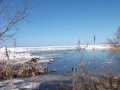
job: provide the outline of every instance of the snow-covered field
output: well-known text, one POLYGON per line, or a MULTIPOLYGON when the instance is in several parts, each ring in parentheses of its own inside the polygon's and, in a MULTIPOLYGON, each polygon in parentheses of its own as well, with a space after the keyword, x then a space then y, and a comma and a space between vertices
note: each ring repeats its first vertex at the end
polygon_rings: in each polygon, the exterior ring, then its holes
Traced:
MULTIPOLYGON (((30 52, 43 51, 48 51, 63 50, 68 50, 77 49, 77 45, 73 45, 75 46, 52 46, 38 47, 21 47, 11 48, 7 48, 8 53, 9 57, 9 60, 12 60, 19 63, 23 63, 28 61, 32 59, 30 58, 40 58, 41 60, 41 62, 49 62, 53 60, 49 60, 43 59, 46 57, 39 56, 35 56, 30 53, 30 52)), ((111 46, 107 45, 87 45, 89 46, 85 45, 80 45, 80 48, 85 48, 87 50, 92 50, 93 48, 98 49, 107 49, 111 46)), ((1 48, 0 49, 0 59, 1 61, 4 60, 2 61, 8 60, 8 57, 6 57, 6 52, 5 47, 1 48)))
MULTIPOLYGON (((71 46, 50 46, 36 47, 20 47, 12 48, 8 48, 8 50, 10 50, 12 52, 26 52, 39 51, 49 51, 62 50, 68 50, 77 49, 78 45, 75 45, 71 46)), ((89 49, 90 50, 94 48, 99 49, 107 49, 111 46, 110 45, 102 44, 100 45, 80 45, 81 48, 84 48, 88 50, 89 49)))
POLYGON ((7 48, 8 56, 7 58, 5 47, 2 48, 0 48, 0 61, 4 61, 2 62, 7 61, 12 61, 14 63, 23 63, 31 60, 31 58, 39 58, 39 56, 34 56, 31 54, 25 51, 25 49, 19 48, 7 48))

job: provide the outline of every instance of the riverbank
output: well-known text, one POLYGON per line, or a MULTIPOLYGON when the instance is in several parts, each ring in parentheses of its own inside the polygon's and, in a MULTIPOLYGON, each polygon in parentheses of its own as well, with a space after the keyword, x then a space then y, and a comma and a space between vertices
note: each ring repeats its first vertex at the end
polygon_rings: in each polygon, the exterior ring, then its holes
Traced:
POLYGON ((21 78, 27 77, 31 77, 36 75, 40 75, 45 73, 48 72, 48 67, 39 66, 37 63, 37 59, 36 58, 32 58, 31 61, 23 63, 24 64, 14 64, 16 65, 12 64, 12 65, 6 62, 2 63, 0 63, 0 80, 4 80, 16 78, 22 77, 21 78))
POLYGON ((16 48, 10 47, 6 48, 4 47, 0 48, 0 61, 8 61, 8 58, 10 62, 11 60, 14 64, 17 63, 23 63, 27 62, 31 60, 31 58, 35 58, 42 59, 38 62, 42 61, 40 62, 49 62, 52 60, 47 60, 45 59, 46 57, 34 55, 30 54, 33 52, 48 51, 54 51, 67 50, 71 50, 79 48, 77 47, 83 48, 87 50, 92 50, 93 48, 97 49, 101 49, 99 50, 104 49, 102 50, 107 49, 111 48, 110 47, 110 45, 102 44, 98 45, 81 45, 65 46, 52 46, 36 47, 14 47, 16 48), (6 49, 7 51, 7 55, 9 56, 6 56, 6 49))
MULTIPOLYGON (((13 87, 24 88, 28 88, 28 89, 32 87, 43 88, 40 90, 44 90, 43 87, 46 90, 46 87, 49 87, 48 90, 54 90, 50 88, 52 87, 55 88, 56 86, 60 86, 62 81, 63 82, 65 82, 64 84, 64 86, 66 82, 67 85, 70 84, 70 87, 72 87, 71 85, 72 83, 72 73, 71 75, 73 65, 77 67, 75 68, 79 69, 80 60, 80 56, 79 56, 77 51, 75 50, 77 49, 68 49, 68 48, 65 50, 59 48, 59 50, 55 48, 51 51, 50 47, 48 51, 44 50, 45 51, 41 50, 40 52, 39 48, 34 48, 36 47, 29 49, 27 47, 27 50, 23 52, 16 52, 17 54, 24 53, 29 53, 33 56, 38 56, 41 58, 37 58, 37 64, 42 61, 43 63, 45 60, 45 64, 47 60, 50 61, 54 60, 56 61, 52 63, 45 65, 47 64, 42 65, 48 66, 48 69, 57 71, 58 72, 54 72, 43 74, 45 75, 39 74, 41 75, 34 75, 33 73, 33 76, 27 77, 22 78, 23 82, 18 83, 21 85, 19 85, 13 84, 13 87), (27 81, 23 81, 27 79, 25 78, 29 79, 27 81), (65 75, 69 73, 70 75, 65 75), (67 77, 69 77, 68 81, 67 78, 67 77), (42 81, 41 79, 42 77, 42 81), (51 75, 52 74, 54 75, 51 75), (65 78, 65 81, 64 80, 65 78)), ((101 68, 101 66, 110 65, 114 65, 110 67, 112 68, 117 66, 115 62, 115 60, 110 60, 110 58, 106 59, 108 58, 106 56, 108 51, 106 47, 102 48, 101 46, 98 51, 96 47, 95 53, 96 65, 98 66, 97 69, 98 71, 98 68, 101 68), (112 63, 109 63, 110 62, 112 63)), ((88 49, 83 52, 86 55, 85 60, 85 64, 87 65, 86 69, 87 68, 91 70, 93 65, 93 61, 91 60, 93 56, 93 52, 92 47, 94 46, 91 46, 91 49, 88 49)), ((14 83, 14 79, 9 79, 11 80, 6 80, 8 85, 9 87, 10 82, 13 81, 14 83)), ((114 70, 118 71, 120 69, 118 69, 119 67, 115 68, 113 68, 113 72, 114 70)), ((32 65, 31 61, 30 58, 28 62, 24 62, 27 64, 27 63, 31 63, 30 65, 32 65)), ((4 87, 3 83, 1 86, 2 87, 4 87)), ((18 79, 22 77, 19 77, 15 79, 18 79)), ((108 69, 107 72, 109 72, 108 69)), ((9 47, 8 50, 9 52, 9 47)), ((70 88, 68 89, 71 90, 70 88)), ((8 61, 7 59, 6 61, 8 61)), ((22 64, 21 62, 20 64, 22 64)), ((78 71, 80 70, 76 70, 78 71)), ((81 75, 80 73, 79 75, 81 75)), ((100 71, 99 72, 100 74, 100 71)), ((4 83, 4 80, 3 81, 4 83)))
POLYGON ((29 78, 31 77, 24 78, 20 78, 9 80, 7 80, 0 82, 0 90, 9 90, 11 88, 13 90, 30 90, 28 89, 33 90, 54 90, 52 89, 57 90, 81 90, 82 87, 82 90, 88 90, 85 88, 89 88, 91 90, 110 90, 108 89, 113 90, 118 90, 120 89, 120 85, 119 83, 120 79, 120 75, 104 76, 102 78, 102 76, 98 78, 99 77, 96 77, 92 78, 94 77, 89 78, 87 77, 83 77, 84 81, 84 82, 81 83, 80 78, 76 77, 77 78, 77 82, 76 82, 73 87, 74 79, 72 76, 73 75, 42 75, 33 77, 29 78), (95 89, 96 88, 98 89, 95 89))

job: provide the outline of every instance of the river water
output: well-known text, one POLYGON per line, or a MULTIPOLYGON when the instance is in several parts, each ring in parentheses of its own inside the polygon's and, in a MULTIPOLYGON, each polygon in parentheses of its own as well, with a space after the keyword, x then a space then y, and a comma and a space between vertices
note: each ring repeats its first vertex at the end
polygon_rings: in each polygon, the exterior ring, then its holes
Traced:
POLYGON ((109 72, 114 73, 120 72, 120 61, 118 56, 116 56, 114 52, 111 52, 107 50, 95 50, 94 52, 91 50, 84 50, 79 52, 76 50, 64 50, 60 51, 51 51, 37 52, 33 53, 34 55, 45 56, 46 58, 55 60, 55 61, 48 64, 47 63, 49 70, 52 70, 57 71, 53 73, 56 74, 66 74, 71 73, 72 69, 72 67, 76 66, 79 70, 81 63, 81 58, 82 60, 83 61, 85 66, 86 66, 87 70, 92 71, 94 68, 95 66, 96 70, 96 71, 101 70, 105 68, 109 70, 109 72))
MULTIPOLYGON (((85 65, 84 66, 87 70, 87 71, 91 72, 96 71, 97 75, 100 75, 106 73, 120 73, 120 63, 119 52, 113 52, 106 50, 94 50, 96 51, 90 50, 82 50, 78 51, 73 49, 74 50, 63 50, 45 51, 38 51, 30 52, 34 55, 37 55, 43 57, 45 57, 45 59, 53 59, 54 61, 55 62, 46 63, 42 63, 42 65, 47 65, 49 70, 54 72, 48 72, 48 73, 44 75, 36 76, 35 79, 38 82, 34 84, 37 85, 39 90, 60 90, 59 87, 61 83, 61 82, 67 87, 69 87, 71 83, 70 80, 71 80, 72 70, 73 67, 76 67, 77 70, 80 70, 81 66, 81 63, 85 65), (67 84, 64 84, 65 83, 67 84)), ((28 90, 30 89, 25 89, 30 87, 30 83, 34 83, 33 82, 31 78, 30 78, 19 79, 24 81, 19 81, 22 83, 19 83, 13 84, 17 87, 14 88, 23 88, 17 90, 28 90)), ((1 88, 0 86, 0 90, 7 90, 6 87, 7 86, 2 86, 1 88)))

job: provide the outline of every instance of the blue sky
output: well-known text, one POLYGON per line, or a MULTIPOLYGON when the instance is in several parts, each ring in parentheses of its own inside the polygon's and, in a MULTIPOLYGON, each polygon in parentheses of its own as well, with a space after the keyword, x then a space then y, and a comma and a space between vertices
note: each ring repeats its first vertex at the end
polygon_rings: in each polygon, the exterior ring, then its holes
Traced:
POLYGON ((31 0, 30 3, 29 15, 28 22, 26 22, 22 23, 18 26, 20 30, 16 35, 15 37, 17 42, 17 46, 40 46, 59 45, 74 45, 78 43, 76 42, 80 39, 82 43, 86 43, 89 42, 89 44, 93 44, 93 35, 97 36, 96 37, 96 43, 105 43, 107 40, 107 38, 112 37, 115 31, 116 31, 120 24, 120 0, 31 0))

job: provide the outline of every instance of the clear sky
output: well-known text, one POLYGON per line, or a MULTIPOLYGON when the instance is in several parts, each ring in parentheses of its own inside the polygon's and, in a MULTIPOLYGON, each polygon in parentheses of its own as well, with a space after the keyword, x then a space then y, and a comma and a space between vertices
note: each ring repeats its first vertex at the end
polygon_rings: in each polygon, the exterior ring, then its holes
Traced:
POLYGON ((97 36, 96 37, 96 43, 105 43, 107 40, 107 38, 112 37, 115 31, 116 31, 120 24, 120 0, 31 0, 30 3, 29 16, 28 21, 30 22, 25 22, 20 25, 19 26, 20 30, 16 35, 15 37, 17 42, 17 46, 40 46, 59 45, 74 45, 78 43, 76 42, 80 39, 82 43, 86 43, 89 42, 89 44, 93 44, 93 35, 97 36))

